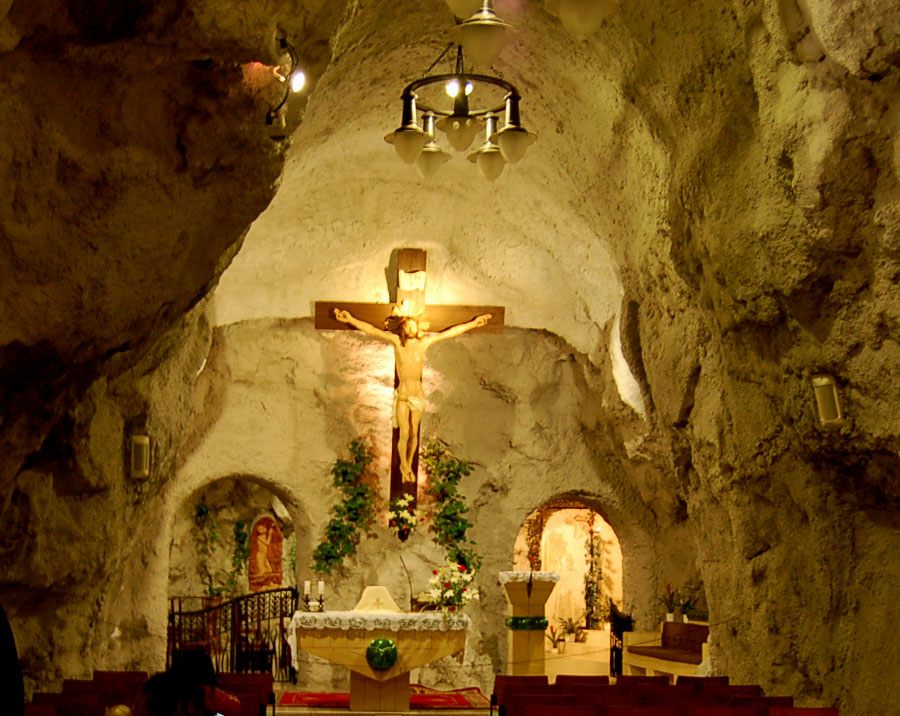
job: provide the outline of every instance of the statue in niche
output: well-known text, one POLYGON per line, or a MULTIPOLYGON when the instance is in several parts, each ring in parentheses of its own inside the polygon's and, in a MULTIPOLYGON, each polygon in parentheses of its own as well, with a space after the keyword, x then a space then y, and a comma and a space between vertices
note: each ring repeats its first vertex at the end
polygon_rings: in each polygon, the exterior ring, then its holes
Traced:
POLYGON ((426 405, 422 379, 425 354, 428 348, 435 343, 456 337, 476 328, 487 326, 492 314, 483 314, 467 322, 448 328, 438 334, 426 335, 429 326, 417 316, 396 312, 387 318, 383 329, 356 318, 348 311, 336 307, 334 314, 336 319, 393 346, 398 384, 394 395, 393 416, 394 426, 399 429, 398 448, 401 472, 404 484, 415 487, 416 479, 411 467, 418 445, 419 427, 426 405))
POLYGON ((282 573, 282 553, 283 537, 280 527, 273 518, 266 516, 259 519, 255 524, 250 536, 249 575, 249 585, 252 592, 281 586, 283 578, 282 573))

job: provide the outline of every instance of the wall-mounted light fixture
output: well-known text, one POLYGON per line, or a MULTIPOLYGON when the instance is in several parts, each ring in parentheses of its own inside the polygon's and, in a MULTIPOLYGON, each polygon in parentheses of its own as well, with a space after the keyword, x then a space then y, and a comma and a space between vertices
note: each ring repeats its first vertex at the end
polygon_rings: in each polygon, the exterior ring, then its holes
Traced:
POLYGON ((285 85, 284 93, 279 103, 268 111, 266 117, 266 124, 269 128, 270 136, 274 139, 284 139, 286 135, 286 123, 283 111, 292 93, 298 93, 306 87, 306 76, 303 70, 298 66, 299 60, 295 48, 283 37, 278 40, 279 46, 283 53, 282 60, 274 71, 279 81, 285 85))
POLYGON ((143 434, 131 434, 129 442, 129 470, 130 474, 133 479, 147 479, 150 475, 151 449, 151 443, 149 435, 143 434))
POLYGON ((820 374, 812 377, 812 381, 819 420, 823 427, 838 427, 844 424, 844 417, 841 408, 836 380, 832 376, 825 374, 820 374))

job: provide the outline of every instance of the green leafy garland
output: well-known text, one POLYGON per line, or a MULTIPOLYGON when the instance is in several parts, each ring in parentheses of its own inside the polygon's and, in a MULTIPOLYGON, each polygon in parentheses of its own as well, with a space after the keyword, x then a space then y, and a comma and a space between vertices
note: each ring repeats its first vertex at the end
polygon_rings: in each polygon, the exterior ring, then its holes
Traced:
POLYGON ((362 530, 372 523, 375 513, 375 496, 371 487, 363 482, 363 478, 372 459, 363 442, 357 439, 352 441, 350 445, 351 460, 337 459, 331 471, 334 483, 344 494, 343 502, 335 506, 332 510, 333 516, 326 527, 324 537, 313 553, 313 570, 320 574, 329 574, 342 563, 345 558, 355 554, 362 530))
POLYGON ((473 464, 455 457, 446 443, 435 438, 427 444, 421 454, 421 460, 429 474, 429 482, 426 491, 429 496, 434 499, 436 506, 430 530, 433 534, 433 541, 446 550, 448 559, 455 563, 463 565, 471 571, 476 571, 481 565, 481 558, 473 548, 475 543, 468 538, 466 532, 473 525, 466 517, 468 507, 458 488, 459 479, 472 473, 473 464))

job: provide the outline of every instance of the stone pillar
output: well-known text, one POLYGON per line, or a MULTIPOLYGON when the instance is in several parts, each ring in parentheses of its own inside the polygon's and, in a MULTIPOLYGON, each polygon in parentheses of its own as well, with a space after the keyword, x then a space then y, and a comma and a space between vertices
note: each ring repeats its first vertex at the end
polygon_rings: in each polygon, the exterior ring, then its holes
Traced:
POLYGON ((544 611, 545 604, 560 578, 557 572, 500 572, 499 578, 505 589, 510 608, 508 622, 508 652, 507 673, 511 675, 540 675, 545 673, 545 631, 547 624, 544 611))

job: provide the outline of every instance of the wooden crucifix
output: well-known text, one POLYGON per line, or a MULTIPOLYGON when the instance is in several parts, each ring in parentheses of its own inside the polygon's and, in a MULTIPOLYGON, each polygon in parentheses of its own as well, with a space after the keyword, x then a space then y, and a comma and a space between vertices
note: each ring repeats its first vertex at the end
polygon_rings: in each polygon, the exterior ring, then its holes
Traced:
POLYGON ((391 501, 406 493, 416 500, 420 421, 425 409, 425 398, 421 383, 425 353, 431 344, 472 331, 502 333, 505 308, 497 306, 425 305, 426 254, 425 250, 404 248, 396 251, 396 275, 391 297, 395 302, 391 304, 321 301, 315 302, 315 328, 322 330, 339 330, 356 329, 391 344, 395 353, 395 368, 390 496, 391 501))

